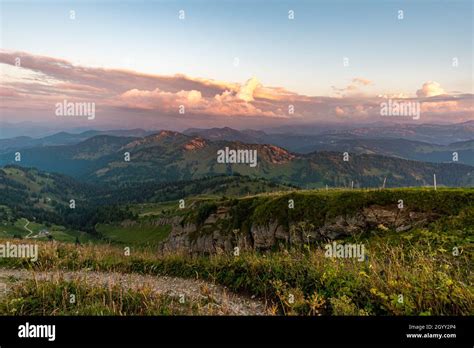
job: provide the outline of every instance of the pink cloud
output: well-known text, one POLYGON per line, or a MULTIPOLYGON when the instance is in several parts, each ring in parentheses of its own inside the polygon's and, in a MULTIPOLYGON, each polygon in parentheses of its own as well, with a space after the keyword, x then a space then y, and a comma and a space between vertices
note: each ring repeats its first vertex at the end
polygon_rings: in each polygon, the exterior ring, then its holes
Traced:
MULTIPOLYGON (((2 50, 0 54, 0 64, 9 65, 9 70, 18 69, 17 79, 3 79, 0 86, 1 108, 24 110, 29 108, 34 111, 42 110, 53 112, 55 103, 64 99, 96 102, 98 110, 110 120, 118 115, 132 112, 149 115, 150 120, 177 114, 180 106, 184 105, 187 115, 198 115, 202 119, 211 117, 250 117, 266 119, 271 118, 312 121, 346 120, 380 120, 380 97, 372 96, 362 93, 364 87, 375 85, 373 81, 360 77, 352 78, 350 84, 342 88, 334 88, 339 97, 299 95, 282 87, 266 86, 254 76, 243 83, 220 81, 202 78, 194 78, 179 74, 168 76, 147 74, 126 70, 88 67, 75 65, 65 60, 35 55, 23 52, 9 52, 2 50), (18 56, 21 60, 20 67, 15 67, 15 60, 18 56), (29 74, 32 78, 24 78, 29 74)), ((448 95, 440 85, 431 81, 423 84, 422 88, 417 91, 417 98, 406 99, 422 102, 422 111, 426 120, 450 119, 454 121, 472 120, 472 94, 448 95)))
POLYGON ((373 84, 373 82, 367 79, 363 78, 355 78, 351 80, 354 84, 366 86, 373 84))
POLYGON ((170 113, 178 113, 180 107, 184 106, 185 113, 230 116, 258 116, 277 117, 278 115, 272 112, 263 111, 252 104, 243 99, 241 95, 227 90, 220 94, 216 94, 213 98, 204 98, 200 92, 195 90, 187 91, 182 90, 176 93, 167 92, 157 89, 149 91, 133 89, 121 94, 114 106, 132 108, 130 109, 161 110, 170 113))
POLYGON ((15 89, 6 87, 0 87, 0 97, 15 97, 19 96, 19 94, 15 89))
POLYGON ((356 77, 351 80, 351 83, 346 86, 347 87, 339 88, 332 86, 332 88, 336 95, 342 96, 353 95, 359 95, 363 96, 361 88, 363 88, 367 86, 371 85, 374 83, 372 81, 364 78, 356 77))
POLYGON ((439 83, 433 81, 429 81, 424 83, 421 89, 417 90, 416 95, 419 97, 431 97, 445 94, 444 90, 439 83))

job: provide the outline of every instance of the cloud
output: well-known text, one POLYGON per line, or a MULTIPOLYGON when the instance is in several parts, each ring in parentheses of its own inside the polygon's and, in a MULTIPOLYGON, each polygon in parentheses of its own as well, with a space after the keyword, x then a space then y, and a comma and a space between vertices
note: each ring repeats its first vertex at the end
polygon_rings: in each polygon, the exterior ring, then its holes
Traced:
POLYGON ((176 93, 163 91, 158 88, 152 91, 133 89, 125 92, 117 98, 117 102, 113 103, 116 106, 120 106, 134 109, 155 110, 160 109, 168 112, 173 111, 177 112, 180 105, 194 105, 199 104, 202 99, 202 93, 196 90, 186 91, 183 90, 176 93))
MULTIPOLYGON (((211 115, 220 116, 254 116, 277 117, 283 116, 270 111, 264 111, 254 105, 243 98, 241 94, 228 90, 211 98, 204 98, 200 92, 195 90, 187 91, 182 90, 176 93, 167 92, 156 89, 152 91, 133 89, 124 93, 117 98, 113 104, 117 107, 124 107, 132 109, 153 110, 160 110, 169 113, 178 113, 179 107, 184 106, 186 113, 211 115)), ((250 95, 243 95, 248 99, 250 95)))
POLYGON ((77 99, 91 99, 102 106, 111 106, 121 108, 151 110, 169 112, 177 110, 177 106, 184 105, 190 110, 205 112, 209 114, 226 116, 233 115, 243 115, 281 117, 288 116, 273 110, 262 110, 269 107, 268 101, 283 99, 285 95, 295 95, 281 88, 264 87, 254 76, 243 84, 200 78, 193 78, 180 74, 169 76, 153 75, 118 69, 109 69, 77 66, 65 60, 48 57, 32 55, 24 52, 9 52, 2 50, 0 54, 0 63, 6 64, 16 71, 17 80, 9 82, 9 96, 18 96, 28 99, 26 104, 33 103, 33 99, 39 99, 34 104, 35 108, 42 101, 47 105, 53 100, 67 97, 77 99), (24 78, 25 72, 39 76, 35 81, 24 78), (14 62, 18 56, 21 62, 20 67, 14 67, 14 62), (262 104, 263 109, 258 105, 262 104))
POLYGON ((240 89, 237 95, 238 98, 247 102, 253 101, 254 99, 254 92, 257 88, 261 86, 260 82, 254 77, 250 79, 249 79, 240 89))
MULTIPOLYGON (((54 104, 62 100, 95 102, 100 113, 98 120, 102 118, 112 124, 119 117, 130 119, 131 113, 150 122, 172 116, 175 123, 181 105, 185 106, 185 113, 215 126, 219 117, 225 125, 232 118, 246 117, 240 123, 249 122, 253 119, 261 119, 264 124, 269 118, 299 121, 361 121, 380 120, 380 103, 383 98, 363 93, 365 88, 375 85, 370 79, 354 77, 347 86, 342 88, 333 87, 337 97, 303 95, 287 90, 283 87, 266 86, 254 76, 243 83, 222 81, 178 74, 170 76, 147 74, 126 70, 79 66, 62 59, 33 55, 28 53, 0 50, 0 95, 1 99, 0 108, 18 116, 29 120, 40 112, 53 117, 54 104), (21 60, 20 68, 15 66, 15 60, 18 56, 21 60)), ((443 120, 462 121, 472 119, 473 103, 472 94, 447 94, 437 82, 425 82, 414 99, 399 94, 395 97, 422 102, 422 117, 426 120, 443 120)), ((395 98, 388 92, 383 95, 395 98)))
POLYGON ((383 94, 379 94, 378 96, 379 98, 394 99, 399 99, 410 98, 410 96, 402 92, 401 93, 383 94))
POLYGON ((445 90, 441 87, 439 83, 432 81, 428 81, 423 84, 422 88, 416 91, 416 95, 421 98, 426 97, 431 97, 445 94, 445 90))
POLYGON ((335 109, 335 112, 337 116, 341 116, 345 115, 345 112, 343 108, 339 106, 338 105, 335 109))
POLYGON ((19 94, 15 89, 11 88, 1 87, 0 85, 0 96, 3 97, 15 97, 19 96, 19 94))
POLYGON ((373 82, 367 79, 361 78, 355 78, 351 80, 353 84, 367 86, 373 84, 373 82))
MULTIPOLYGON (((439 98, 433 97, 426 100, 421 103, 421 112, 423 113, 444 115, 450 115, 453 119, 455 114, 464 114, 471 115, 471 117, 467 119, 472 119, 472 115, 474 114, 474 100, 472 94, 467 96, 449 97, 443 98, 439 98)), ((446 117, 444 116, 442 120, 446 121, 446 117)))
POLYGON ((342 96, 351 95, 361 94, 361 88, 372 85, 373 83, 372 81, 364 78, 357 77, 352 79, 350 85, 349 83, 346 87, 340 88, 338 88, 334 86, 332 86, 332 88, 336 95, 342 96))
POLYGON ((90 86, 83 84, 78 84, 66 82, 62 82, 55 85, 56 88, 64 90, 79 91, 85 91, 97 93, 98 92, 103 92, 106 90, 103 88, 95 88, 97 87, 90 86))

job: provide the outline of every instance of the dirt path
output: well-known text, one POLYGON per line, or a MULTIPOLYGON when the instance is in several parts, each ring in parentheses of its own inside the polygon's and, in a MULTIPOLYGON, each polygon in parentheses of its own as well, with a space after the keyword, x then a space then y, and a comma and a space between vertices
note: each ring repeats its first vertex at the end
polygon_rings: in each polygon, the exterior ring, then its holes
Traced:
POLYGON ((25 229, 30 232, 27 236, 24 237, 26 238, 30 238, 30 237, 33 232, 32 230, 27 227, 29 225, 30 221, 26 219, 25 219, 27 222, 24 226, 25 229))
POLYGON ((48 280, 53 280, 60 276, 65 280, 80 279, 86 284, 100 286, 118 285, 125 289, 138 290, 143 287, 149 288, 158 294, 162 294, 175 297, 179 297, 184 295, 184 300, 196 300, 211 297, 216 304, 219 313, 230 315, 264 315, 268 314, 264 303, 255 299, 233 293, 221 286, 199 280, 171 277, 116 273, 80 271, 42 272, 37 272, 26 270, 0 268, 0 296, 4 295, 9 288, 16 281, 20 281, 29 279, 48 280))

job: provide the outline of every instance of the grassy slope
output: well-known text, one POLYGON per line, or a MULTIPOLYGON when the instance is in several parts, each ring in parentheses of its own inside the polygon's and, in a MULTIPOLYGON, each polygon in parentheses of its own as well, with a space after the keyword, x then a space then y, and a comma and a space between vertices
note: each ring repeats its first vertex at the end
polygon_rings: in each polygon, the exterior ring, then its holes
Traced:
MULTIPOLYGON (((63 242, 75 242, 77 237, 81 243, 92 241, 96 241, 96 238, 86 233, 65 228, 64 226, 54 225, 47 226, 41 223, 31 222, 26 226, 33 232, 30 236, 35 236, 42 230, 46 230, 50 232, 50 234, 55 240, 63 242)), ((17 220, 13 223, 3 222, 0 226, 0 238, 10 238, 17 236, 24 238, 30 234, 28 230, 24 227, 27 221, 27 220, 23 218, 17 220)), ((32 240, 40 240, 44 241, 48 239, 47 237, 41 237, 39 238, 32 238, 32 240)))
MULTIPOLYGON (((72 190, 67 187, 71 179, 60 175, 44 173, 33 168, 5 167, 0 172, 0 180, 0 189, 7 189, 13 191, 5 191, 6 204, 0 205, 0 237, 26 237, 30 232, 23 227, 27 221, 24 214, 19 213, 13 206, 20 205, 24 211, 30 212, 28 227, 36 234, 46 228, 56 240, 70 242, 74 242, 77 236, 82 243, 93 239, 91 235, 55 224, 37 223, 32 217, 38 217, 37 213, 43 211, 54 212, 53 202, 67 206, 70 197, 82 197, 86 194, 98 203, 108 204, 110 200, 114 203, 119 196, 128 205, 128 199, 135 197, 144 201, 157 202, 162 203, 151 203, 131 204, 132 211, 144 216, 162 215, 164 209, 168 211, 178 206, 177 199, 186 198, 186 204, 190 205, 194 200, 209 199, 218 199, 226 195, 237 196, 245 194, 288 189, 288 187, 259 179, 252 179, 241 176, 226 176, 205 178, 195 181, 170 183, 166 185, 157 185, 153 189, 149 187, 131 188, 124 192, 120 190, 110 192, 106 191, 101 197, 95 190, 88 191, 89 187, 76 182, 72 186, 72 190), (150 197, 143 197, 142 192, 151 193, 150 197), (176 199, 171 202, 161 202, 163 199, 176 199), (190 195, 194 198, 187 199, 190 195), (100 201, 106 199, 105 203, 100 201)), ((128 228, 121 227, 119 223, 99 224, 96 229, 102 234, 106 241, 121 243, 147 245, 155 245, 169 234, 170 227, 157 228, 145 222, 139 225, 128 228)))
POLYGON ((155 226, 145 223, 141 223, 136 225, 125 227, 115 224, 100 224, 96 226, 97 231, 106 239, 116 243, 131 245, 137 245, 144 246, 142 245, 155 246, 157 245, 166 238, 171 230, 171 226, 168 225, 164 226, 155 226))
MULTIPOLYGON (((390 231, 376 231, 345 241, 365 244, 369 258, 362 262, 352 258, 335 258, 325 257, 324 244, 314 244, 309 247, 293 248, 262 254, 254 252, 243 253, 237 256, 232 254, 192 257, 176 254, 158 255, 154 248, 132 248, 131 256, 125 256, 122 248, 102 245, 88 245, 77 248, 70 244, 40 243, 40 257, 37 263, 21 259, 0 259, 0 265, 8 267, 26 267, 41 270, 67 269, 72 270, 86 269, 205 278, 226 286, 233 290, 245 292, 268 300, 274 312, 283 314, 340 315, 473 315, 474 301, 473 277, 470 271, 473 267, 474 208, 472 199, 473 189, 431 192, 424 190, 391 190, 365 193, 351 191, 290 193, 297 198, 296 202, 312 197, 308 204, 303 204, 294 214, 308 217, 324 208, 327 213, 353 211, 355 205, 368 204, 374 199, 380 204, 383 197, 392 205, 401 194, 408 204, 419 210, 431 210, 445 215, 425 228, 418 228, 402 233, 390 231)), ((276 194, 254 197, 263 201, 253 218, 265 220, 276 213, 271 208, 287 202, 287 196, 276 194)), ((240 201, 251 201, 251 197, 240 201)))
POLYGON ((77 270, 85 268, 99 270, 205 278, 227 286, 233 290, 245 292, 269 300, 275 313, 285 314, 364 315, 418 315, 422 314, 441 315, 473 315, 473 289, 469 271, 472 261, 468 256, 469 250, 463 250, 464 235, 453 242, 464 251, 457 257, 451 253, 452 240, 447 236, 440 238, 434 234, 427 234, 420 230, 415 234, 418 239, 408 240, 398 239, 396 243, 377 238, 368 243, 370 258, 365 262, 359 262, 354 259, 337 259, 325 257, 323 248, 313 248, 309 251, 293 250, 268 254, 246 253, 238 256, 226 255, 190 258, 178 255, 159 256, 151 251, 132 250, 131 256, 125 257, 121 248, 89 245, 78 249, 68 245, 46 244, 40 246, 40 259, 35 265, 26 260, 6 259, 0 261, 6 267, 32 267, 38 270, 70 269, 77 270), (399 294, 403 295, 403 303, 398 302, 399 294))
MULTIPOLYGON (((196 209, 191 209, 187 212, 186 219, 191 222, 204 221, 209 214, 208 205, 222 205, 230 207, 231 219, 222 221, 225 230, 239 229, 245 233, 249 231, 250 226, 255 225, 264 226, 276 222, 287 230, 292 226, 304 222, 316 229, 322 227, 325 223, 333 221, 337 217, 348 217, 361 213, 363 209, 376 206, 392 211, 396 213, 400 211, 397 206, 401 199, 404 205, 403 212, 426 213, 437 219, 457 215, 462 211, 474 207, 474 189, 439 189, 435 191, 431 189, 397 189, 375 190, 353 190, 312 190, 269 193, 217 202, 216 201, 198 205, 196 209), (294 208, 289 210, 288 205, 290 199, 294 201, 294 208)), ((197 233, 207 233, 204 230, 197 233)))

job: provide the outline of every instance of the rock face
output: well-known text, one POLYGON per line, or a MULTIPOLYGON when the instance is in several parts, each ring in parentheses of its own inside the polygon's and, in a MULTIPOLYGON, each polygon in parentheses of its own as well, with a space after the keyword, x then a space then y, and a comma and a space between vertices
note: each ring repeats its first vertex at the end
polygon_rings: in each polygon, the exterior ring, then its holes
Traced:
POLYGON ((191 140, 191 141, 184 145, 184 149, 188 151, 192 151, 204 148, 207 144, 207 143, 204 139, 200 138, 195 138, 191 140))
POLYGON ((274 248, 280 245, 299 245, 324 240, 331 240, 338 239, 353 235, 357 235, 369 230, 379 229, 386 230, 391 229, 401 233, 416 227, 423 226, 435 219, 435 215, 428 213, 414 212, 377 206, 367 207, 352 215, 340 215, 333 217, 327 217, 321 226, 315 226, 305 221, 290 223, 290 227, 282 226, 275 220, 263 225, 252 225, 248 231, 232 230, 222 230, 219 223, 231 218, 229 210, 223 207, 219 207, 216 213, 211 214, 200 227, 193 223, 184 223, 179 217, 156 222, 158 224, 171 224, 172 228, 170 235, 162 244, 161 248, 163 252, 176 252, 206 254, 230 253, 235 251, 237 246, 240 251, 251 250, 266 250, 274 248))

